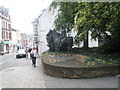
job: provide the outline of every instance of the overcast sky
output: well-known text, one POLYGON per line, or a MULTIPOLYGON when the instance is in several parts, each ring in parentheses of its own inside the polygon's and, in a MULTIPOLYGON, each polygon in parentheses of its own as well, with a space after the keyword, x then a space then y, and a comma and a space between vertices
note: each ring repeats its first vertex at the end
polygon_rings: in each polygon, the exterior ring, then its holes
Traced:
POLYGON ((0 0, 0 6, 4 6, 5 8, 9 8, 10 14, 11 16, 12 28, 20 30, 22 32, 30 34, 33 32, 33 27, 31 22, 35 21, 34 20, 34 18, 36 18, 41 14, 41 10, 42 10, 48 7, 53 0, 0 0))

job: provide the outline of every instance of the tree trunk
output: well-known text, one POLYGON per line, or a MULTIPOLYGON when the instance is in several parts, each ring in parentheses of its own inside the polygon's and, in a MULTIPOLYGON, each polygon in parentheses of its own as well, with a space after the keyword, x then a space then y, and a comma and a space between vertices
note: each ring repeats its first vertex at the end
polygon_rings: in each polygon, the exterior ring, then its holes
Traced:
POLYGON ((85 35, 83 43, 83 47, 84 49, 88 49, 88 30, 85 35))

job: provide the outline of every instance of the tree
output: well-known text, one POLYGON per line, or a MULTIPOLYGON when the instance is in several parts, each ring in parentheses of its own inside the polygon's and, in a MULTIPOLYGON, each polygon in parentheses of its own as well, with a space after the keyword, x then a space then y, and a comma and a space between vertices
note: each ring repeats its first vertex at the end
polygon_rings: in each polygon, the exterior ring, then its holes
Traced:
POLYGON ((102 33, 103 34, 106 35, 107 39, 108 39, 108 43, 106 47, 109 47, 109 51, 111 48, 112 52, 113 50, 115 51, 120 49, 120 45, 119 47, 120 41, 119 42, 120 36, 120 32, 119 28, 120 24, 120 10, 119 5, 120 7, 120 2, 100 2, 102 3, 97 2, 93 2, 87 3, 89 2, 85 2, 83 3, 79 3, 78 7, 77 7, 79 10, 76 14, 77 17, 75 19, 76 23, 75 27, 76 25, 76 31, 78 32, 77 37, 83 36, 85 39, 85 36, 84 36, 89 29, 92 33, 91 35, 93 39, 101 38, 102 33), (109 36, 107 32, 110 32, 111 35, 109 36), (114 40, 114 43, 109 43, 112 42, 113 42, 114 40))
POLYGON ((61 28, 61 26, 64 26, 66 28, 67 32, 70 32, 74 26, 74 22, 75 14, 77 11, 76 12, 77 8, 76 10, 77 4, 78 3, 72 2, 56 2, 58 3, 54 2, 51 4, 51 8, 52 7, 56 8, 57 5, 59 8, 59 12, 56 19, 54 23, 55 23, 55 29, 59 31, 61 28))
POLYGON ((119 31, 120 25, 120 7, 120 2, 60 2, 54 5, 58 6, 57 5, 59 6, 59 10, 58 17, 55 21, 55 28, 56 30, 60 30, 60 27, 63 25, 67 30, 67 32, 69 32, 74 28, 77 33, 76 37, 75 38, 75 44, 79 44, 82 41, 84 41, 84 47, 87 48, 88 46, 88 31, 91 31, 91 36, 94 40, 98 39, 102 37, 102 35, 105 35, 107 39, 106 43, 101 47, 103 47, 108 49, 108 51, 110 50, 114 52, 117 51, 119 52, 120 50, 120 29, 119 31), (110 35, 107 33, 108 31, 110 34, 110 35))

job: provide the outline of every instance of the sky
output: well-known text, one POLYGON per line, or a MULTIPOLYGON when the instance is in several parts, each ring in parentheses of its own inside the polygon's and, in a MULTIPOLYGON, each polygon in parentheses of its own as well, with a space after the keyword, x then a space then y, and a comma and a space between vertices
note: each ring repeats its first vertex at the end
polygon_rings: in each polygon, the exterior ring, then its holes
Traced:
POLYGON ((33 32, 33 27, 32 23, 36 17, 37 18, 41 13, 41 11, 49 6, 53 0, 0 0, 0 6, 4 6, 5 8, 9 8, 9 12, 11 17, 11 24, 12 28, 19 30, 23 33, 32 34, 33 32))

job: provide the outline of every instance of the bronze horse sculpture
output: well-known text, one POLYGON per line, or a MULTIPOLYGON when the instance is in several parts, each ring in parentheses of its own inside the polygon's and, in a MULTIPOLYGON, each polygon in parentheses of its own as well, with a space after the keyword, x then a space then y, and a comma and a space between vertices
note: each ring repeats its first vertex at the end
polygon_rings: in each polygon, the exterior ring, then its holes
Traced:
POLYGON ((73 38, 71 37, 65 37, 67 36, 64 37, 60 36, 60 34, 55 31, 51 30, 47 33, 46 37, 47 36, 51 37, 54 44, 55 51, 55 55, 57 55, 57 53, 60 57, 60 47, 63 46, 67 46, 67 56, 70 55, 71 55, 72 48, 73 44, 73 38))

